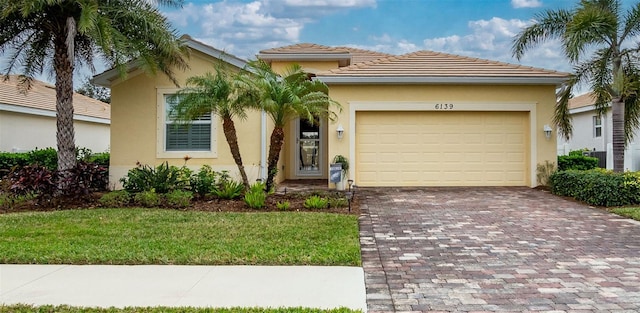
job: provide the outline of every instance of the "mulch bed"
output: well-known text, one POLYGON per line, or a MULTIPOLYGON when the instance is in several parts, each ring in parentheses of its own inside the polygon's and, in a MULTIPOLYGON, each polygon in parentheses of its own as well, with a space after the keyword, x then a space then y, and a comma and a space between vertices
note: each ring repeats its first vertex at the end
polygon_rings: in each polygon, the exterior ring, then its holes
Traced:
MULTIPOLYGON (((318 192, 291 192, 286 194, 280 193, 272 194, 267 197, 266 207, 259 209, 252 209, 247 206, 242 199, 232 200, 226 200, 210 198, 204 199, 194 199, 189 207, 178 210, 187 211, 226 212, 245 212, 249 213, 264 212, 283 212, 276 207, 277 202, 289 201, 291 207, 286 211, 307 212, 315 212, 360 215, 360 211, 358 203, 357 194, 351 202, 351 209, 344 207, 321 209, 308 209, 304 208, 303 203, 307 197, 318 192)), ((10 208, 4 207, 0 207, 0 214, 7 213, 37 211, 52 211, 78 209, 91 209, 100 207, 98 200, 104 193, 95 193, 79 199, 70 199, 60 198, 48 200, 30 201, 16 205, 10 208)), ((337 196, 336 192, 330 192, 324 191, 319 193, 322 196, 337 196)), ((140 207, 132 205, 131 207, 140 207)))

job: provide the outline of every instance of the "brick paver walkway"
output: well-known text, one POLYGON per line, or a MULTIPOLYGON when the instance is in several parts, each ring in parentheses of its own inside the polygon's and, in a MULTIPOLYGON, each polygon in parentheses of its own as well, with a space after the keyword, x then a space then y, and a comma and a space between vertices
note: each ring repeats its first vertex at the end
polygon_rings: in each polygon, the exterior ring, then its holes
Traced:
POLYGON ((525 188, 496 188, 365 189, 357 192, 363 214, 360 220, 362 253, 369 312, 441 311, 446 312, 640 312, 640 223, 551 195, 547 192, 525 188))

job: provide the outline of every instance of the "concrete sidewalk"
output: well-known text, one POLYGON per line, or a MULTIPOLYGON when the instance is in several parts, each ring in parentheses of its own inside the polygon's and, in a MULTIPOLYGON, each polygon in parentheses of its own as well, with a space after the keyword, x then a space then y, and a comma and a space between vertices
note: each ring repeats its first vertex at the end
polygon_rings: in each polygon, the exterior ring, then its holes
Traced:
POLYGON ((38 305, 48 304, 99 307, 153 306, 234 307, 292 307, 333 308, 344 307, 366 311, 366 299, 363 269, 359 267, 295 266, 180 266, 158 265, 115 266, 105 265, 0 265, 0 304, 11 304, 22 303, 38 305))

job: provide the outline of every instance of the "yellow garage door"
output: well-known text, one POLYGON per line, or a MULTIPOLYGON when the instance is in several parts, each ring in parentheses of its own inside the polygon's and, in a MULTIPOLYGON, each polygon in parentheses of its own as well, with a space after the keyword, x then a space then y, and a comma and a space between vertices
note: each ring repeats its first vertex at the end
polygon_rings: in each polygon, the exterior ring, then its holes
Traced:
POLYGON ((363 186, 528 186, 529 141, 528 120, 528 112, 432 112, 416 112, 412 111, 386 112, 356 112, 356 184, 363 186))

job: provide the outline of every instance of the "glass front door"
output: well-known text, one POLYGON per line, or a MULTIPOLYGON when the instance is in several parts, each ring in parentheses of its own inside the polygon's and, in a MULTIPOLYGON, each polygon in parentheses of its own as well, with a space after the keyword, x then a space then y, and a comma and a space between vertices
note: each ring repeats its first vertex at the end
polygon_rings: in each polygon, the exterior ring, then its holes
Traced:
POLYGON ((297 125, 297 158, 296 156, 297 166, 296 174, 300 176, 316 176, 321 175, 321 150, 321 130, 319 121, 315 121, 313 124, 304 119, 299 119, 297 125))

